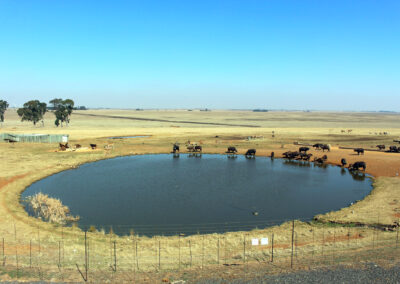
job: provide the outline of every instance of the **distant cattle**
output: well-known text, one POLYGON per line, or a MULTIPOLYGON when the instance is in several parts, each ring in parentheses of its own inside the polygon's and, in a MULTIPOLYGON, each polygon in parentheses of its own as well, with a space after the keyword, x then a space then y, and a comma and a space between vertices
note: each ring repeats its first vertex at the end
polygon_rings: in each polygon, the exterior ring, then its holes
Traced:
POLYGON ((310 159, 313 155, 311 154, 304 153, 300 153, 300 155, 299 159, 306 161, 309 161, 310 159))
POLYGON ((350 164, 349 166, 349 170, 351 171, 355 171, 360 169, 361 168, 364 172, 366 169, 366 163, 362 161, 358 161, 358 162, 353 163, 355 164, 350 164))
POLYGON ((350 133, 352 132, 352 129, 348 129, 347 132, 350 133))
POLYGON ((399 149, 400 151, 400 147, 394 146, 390 146, 389 148, 389 152, 400 152, 399 149))
POLYGON ((256 153, 256 149, 248 149, 246 153, 245 152, 245 156, 250 157, 254 157, 256 153))
POLYGON ((202 146, 197 145, 195 146, 193 151, 196 152, 202 152, 202 146))
POLYGON ((300 153, 296 151, 292 152, 293 151, 287 151, 289 152, 285 152, 282 154, 284 158, 290 159, 294 159, 298 157, 299 155, 300 157, 300 153))
POLYGON ((189 139, 186 143, 186 147, 188 152, 193 152, 195 151, 195 147, 200 143, 196 142, 191 142, 189 139))
POLYGON ((317 150, 322 148, 321 147, 325 144, 317 143, 312 146, 317 150))
POLYGON ((75 149, 78 149, 82 147, 80 144, 75 144, 75 149))
POLYGON ((175 153, 180 151, 180 148, 178 144, 176 142, 173 146, 173 148, 172 152, 175 153))
POLYGON ((90 144, 91 149, 93 150, 97 148, 97 144, 90 144))
POLYGON ((299 150, 300 153, 304 152, 305 153, 311 149, 308 147, 300 147, 299 150))
POLYGON ((275 155, 275 153, 273 152, 271 152, 271 158, 273 159, 275 155))
POLYGON ((342 167, 346 166, 347 164, 347 162, 345 158, 343 158, 342 157, 341 162, 342 167))
POLYGON ((323 144, 319 147, 323 150, 323 153, 326 149, 329 153, 331 149, 331 146, 328 144, 323 144))
POLYGON ((386 148, 385 145, 377 145, 376 147, 380 150, 384 150, 386 148))
POLYGON ((355 152, 359 155, 362 154, 363 156, 364 152, 364 149, 362 148, 355 148, 354 151, 355 152))
POLYGON ((237 151, 236 147, 230 146, 229 148, 228 146, 227 153, 229 153, 233 154, 237 153, 237 151))
POLYGON ((59 147, 61 151, 64 151, 69 148, 68 142, 64 144, 60 143, 59 142, 59 147))
POLYGON ((314 158, 314 162, 319 163, 317 164, 322 164, 326 161, 324 159, 320 158, 314 158))

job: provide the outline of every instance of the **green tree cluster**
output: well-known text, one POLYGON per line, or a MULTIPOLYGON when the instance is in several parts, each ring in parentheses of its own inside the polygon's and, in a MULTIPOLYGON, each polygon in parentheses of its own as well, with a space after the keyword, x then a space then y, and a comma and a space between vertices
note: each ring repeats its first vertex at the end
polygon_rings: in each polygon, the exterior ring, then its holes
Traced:
POLYGON ((1 100, 0 101, 0 122, 3 123, 4 121, 4 114, 9 105, 7 101, 1 100))
POLYGON ((38 100, 32 100, 25 103, 24 103, 23 107, 17 110, 17 114, 21 117, 21 121, 32 121, 35 126, 38 121, 42 121, 42 125, 44 125, 43 117, 47 110, 47 104, 38 100))

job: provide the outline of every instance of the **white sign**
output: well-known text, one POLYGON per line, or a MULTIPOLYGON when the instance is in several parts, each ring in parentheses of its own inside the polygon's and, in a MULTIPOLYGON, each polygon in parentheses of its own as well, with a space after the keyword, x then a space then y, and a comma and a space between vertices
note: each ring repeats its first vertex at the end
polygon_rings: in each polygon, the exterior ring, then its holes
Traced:
POLYGON ((261 245, 268 245, 268 238, 261 238, 261 245))
POLYGON ((258 246, 259 244, 259 239, 252 239, 252 245, 254 246, 258 246))

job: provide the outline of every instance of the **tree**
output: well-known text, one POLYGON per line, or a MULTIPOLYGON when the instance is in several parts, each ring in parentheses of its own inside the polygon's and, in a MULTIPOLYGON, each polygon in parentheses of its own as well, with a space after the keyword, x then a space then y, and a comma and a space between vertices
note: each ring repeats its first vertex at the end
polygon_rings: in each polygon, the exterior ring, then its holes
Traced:
POLYGON ((74 101, 70 99, 65 99, 67 100, 62 100, 57 102, 57 106, 54 113, 56 117, 55 124, 58 127, 60 124, 62 128, 62 125, 64 121, 67 127, 70 121, 70 117, 74 108, 74 101))
POLYGON ((4 121, 4 114, 9 105, 7 101, 1 100, 0 101, 0 122, 3 123, 4 121))
POLYGON ((43 126, 44 124, 43 117, 47 110, 47 104, 38 100, 33 100, 26 102, 23 106, 23 108, 19 108, 17 111, 18 115, 21 117, 21 121, 32 121, 35 126, 38 121, 42 121, 43 126))
POLYGON ((55 110, 57 109, 58 105, 62 103, 63 100, 60 98, 56 98, 48 102, 52 105, 52 109, 55 110))

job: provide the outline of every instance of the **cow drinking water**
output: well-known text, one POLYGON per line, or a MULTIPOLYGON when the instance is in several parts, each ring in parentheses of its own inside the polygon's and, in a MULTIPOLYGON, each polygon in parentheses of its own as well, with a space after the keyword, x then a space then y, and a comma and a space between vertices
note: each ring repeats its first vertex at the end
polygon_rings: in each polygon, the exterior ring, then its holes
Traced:
POLYGON ((366 169, 366 163, 362 161, 358 161, 358 162, 353 163, 355 164, 350 164, 349 167, 349 171, 356 171, 360 169, 361 168, 362 168, 364 172, 366 169))
POLYGON ((229 153, 233 154, 237 153, 237 151, 236 147, 230 146, 229 148, 228 146, 227 153, 229 153))
POLYGON ((256 153, 256 149, 248 149, 246 153, 245 154, 246 157, 254 157, 256 153))

